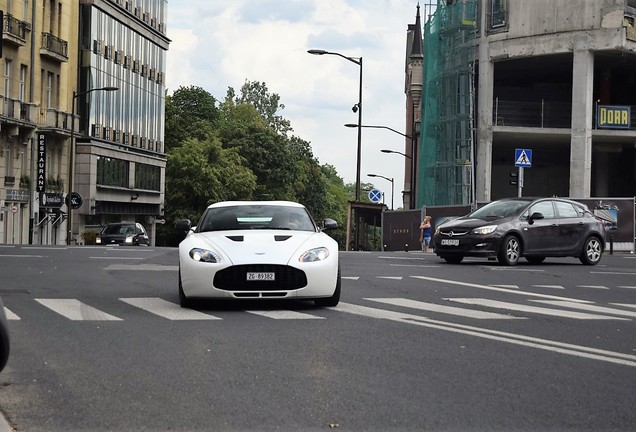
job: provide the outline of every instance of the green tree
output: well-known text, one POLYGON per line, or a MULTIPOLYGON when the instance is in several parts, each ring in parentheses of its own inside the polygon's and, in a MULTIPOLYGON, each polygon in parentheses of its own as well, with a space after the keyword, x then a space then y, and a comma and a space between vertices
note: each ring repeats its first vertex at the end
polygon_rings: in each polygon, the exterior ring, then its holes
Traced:
POLYGON ((209 93, 200 87, 191 86, 187 87, 181 87, 175 91, 172 95, 166 98, 165 144, 166 151, 179 146, 184 139, 191 137, 201 138, 201 130, 208 131, 215 128, 219 118, 219 110, 217 106, 217 100, 209 93))

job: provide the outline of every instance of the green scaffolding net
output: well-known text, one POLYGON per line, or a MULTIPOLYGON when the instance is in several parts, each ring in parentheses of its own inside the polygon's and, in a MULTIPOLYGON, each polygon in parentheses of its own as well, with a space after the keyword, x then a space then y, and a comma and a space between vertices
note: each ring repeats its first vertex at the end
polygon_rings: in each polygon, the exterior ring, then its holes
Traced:
POLYGON ((472 189, 474 122, 474 87, 478 0, 461 0, 450 5, 440 0, 436 9, 424 26, 424 49, 421 139, 418 161, 419 172, 417 206, 466 205, 472 202, 472 189))

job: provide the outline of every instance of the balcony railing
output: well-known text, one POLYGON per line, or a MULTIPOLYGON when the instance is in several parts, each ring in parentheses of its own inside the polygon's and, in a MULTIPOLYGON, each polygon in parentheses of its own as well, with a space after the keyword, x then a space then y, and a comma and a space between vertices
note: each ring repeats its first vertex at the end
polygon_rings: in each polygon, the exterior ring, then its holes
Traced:
POLYGON ((53 54, 52 57, 57 59, 61 61, 68 61, 68 42, 61 39, 55 36, 50 33, 42 32, 42 43, 41 54, 53 54))
MULTIPOLYGON (((552 102, 544 100, 534 102, 512 101, 503 100, 496 98, 493 103, 493 126, 521 127, 548 128, 571 128, 571 118, 572 104, 565 102, 552 102)), ((631 106, 630 130, 636 130, 636 106, 631 106)), ((594 107, 592 128, 596 130, 596 110, 594 107)))
POLYGON ((14 17, 10 14, 6 14, 4 20, 4 35, 12 37, 12 39, 17 39, 16 43, 17 42, 24 43, 26 42, 26 33, 32 29, 29 23, 20 20, 14 17))

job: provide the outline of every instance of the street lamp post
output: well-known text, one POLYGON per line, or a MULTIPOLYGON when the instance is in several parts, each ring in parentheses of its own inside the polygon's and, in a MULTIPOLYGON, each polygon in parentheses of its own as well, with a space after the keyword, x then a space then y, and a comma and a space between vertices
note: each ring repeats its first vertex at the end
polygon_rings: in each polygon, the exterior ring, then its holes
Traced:
POLYGON ((389 178, 381 175, 373 174, 366 174, 370 177, 379 177, 387 180, 391 182, 391 210, 395 209, 394 208, 393 203, 394 205, 394 178, 389 178))
POLYGON ((71 193, 73 192, 74 180, 74 166, 75 144, 75 102, 78 97, 97 91, 114 91, 118 90, 118 87, 107 86, 105 87, 95 88, 79 93, 73 91, 72 99, 71 120, 71 130, 69 156, 68 179, 68 184, 67 211, 67 245, 71 245, 72 235, 72 216, 71 193))
MULTIPOLYGON (((410 200, 409 206, 411 209, 415 208, 415 187, 416 183, 415 179, 416 175, 415 150, 415 137, 405 134, 387 126, 377 125, 360 125, 360 128, 373 128, 386 129, 391 131, 406 138, 411 140, 411 156, 405 154, 400 152, 394 151, 388 151, 382 150, 383 152, 388 153, 397 153, 402 155, 411 160, 410 165, 410 170, 411 172, 409 188, 410 187, 410 200)), ((344 127, 358 127, 358 125, 354 124, 345 124, 344 127)))
MULTIPOLYGON (((352 109, 355 114, 356 111, 358 115, 357 130, 358 128, 357 139, 356 170, 355 199, 356 203, 360 202, 361 194, 361 150, 362 138, 361 134, 362 128, 362 81, 363 61, 363 57, 350 57, 336 52, 332 52, 320 49, 311 49, 306 52, 313 55, 335 55, 345 59, 359 66, 359 79, 358 102, 354 105, 352 109)), ((360 229, 358 221, 357 212, 354 212, 355 247, 359 246, 359 234, 360 229)), ((349 230, 347 233, 347 239, 346 250, 349 251, 349 230)))

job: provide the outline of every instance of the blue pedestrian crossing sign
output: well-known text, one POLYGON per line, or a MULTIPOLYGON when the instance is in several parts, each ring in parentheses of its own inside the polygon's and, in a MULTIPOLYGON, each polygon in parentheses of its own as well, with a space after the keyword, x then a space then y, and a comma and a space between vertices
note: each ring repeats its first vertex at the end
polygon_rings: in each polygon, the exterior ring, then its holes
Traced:
POLYGON ((527 168, 531 167, 532 163, 532 149, 515 149, 515 167, 522 167, 527 168))
POLYGON ((380 190, 376 189, 373 189, 369 191, 368 196, 371 202, 372 201, 374 203, 379 203, 382 199, 382 193, 380 190))

